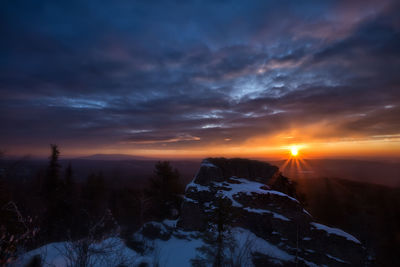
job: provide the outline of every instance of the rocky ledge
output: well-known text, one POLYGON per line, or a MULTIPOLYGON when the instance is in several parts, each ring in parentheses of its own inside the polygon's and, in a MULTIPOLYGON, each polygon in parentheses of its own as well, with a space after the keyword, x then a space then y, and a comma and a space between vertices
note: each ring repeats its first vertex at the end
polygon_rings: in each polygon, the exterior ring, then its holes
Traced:
MULTIPOLYGON (((291 257, 280 259, 280 264, 291 265, 297 261, 297 265, 316 266, 340 266, 345 265, 358 266, 365 265, 365 250, 359 240, 353 236, 339 229, 326 226, 316 222, 297 199, 294 183, 280 173, 278 168, 267 163, 258 161, 240 159, 208 158, 203 161, 197 174, 191 183, 187 185, 183 202, 181 215, 177 222, 177 228, 186 231, 204 231, 211 220, 218 200, 223 199, 229 203, 230 210, 233 215, 231 226, 238 229, 245 229, 291 257)), ((254 252, 252 262, 257 266, 269 266, 274 260, 274 255, 254 252)))

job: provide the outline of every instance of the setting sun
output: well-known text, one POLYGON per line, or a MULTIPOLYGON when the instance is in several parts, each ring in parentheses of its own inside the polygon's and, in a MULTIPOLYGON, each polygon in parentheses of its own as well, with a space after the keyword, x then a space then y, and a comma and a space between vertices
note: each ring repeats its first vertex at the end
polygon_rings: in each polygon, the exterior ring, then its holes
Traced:
POLYGON ((298 148, 296 146, 292 146, 290 149, 292 157, 293 156, 297 156, 298 154, 298 148))

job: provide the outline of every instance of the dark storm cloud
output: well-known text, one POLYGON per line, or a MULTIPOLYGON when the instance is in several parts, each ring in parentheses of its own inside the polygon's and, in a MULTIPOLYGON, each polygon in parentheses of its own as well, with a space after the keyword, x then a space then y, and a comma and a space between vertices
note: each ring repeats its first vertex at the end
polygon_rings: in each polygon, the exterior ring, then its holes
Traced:
POLYGON ((400 103, 400 17, 400 6, 389 1, 283 1, 175 1, 2 1, 0 15, 0 92, 1 146, 12 148, 13 143, 24 142, 34 145, 61 140, 83 143, 102 144, 126 143, 142 147, 156 147, 163 144, 169 147, 200 146, 225 141, 239 143, 255 135, 277 133, 293 125, 305 125, 324 121, 337 130, 328 134, 333 137, 345 134, 367 136, 399 133, 398 110, 400 103))

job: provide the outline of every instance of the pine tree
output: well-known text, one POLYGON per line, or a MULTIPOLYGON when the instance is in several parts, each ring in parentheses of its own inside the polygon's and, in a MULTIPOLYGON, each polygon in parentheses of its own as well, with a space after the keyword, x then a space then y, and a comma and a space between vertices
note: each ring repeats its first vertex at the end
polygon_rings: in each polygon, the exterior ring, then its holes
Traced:
POLYGON ((162 219, 170 216, 173 209, 179 210, 181 202, 181 198, 180 196, 183 192, 183 187, 180 182, 180 175, 177 169, 173 169, 168 161, 159 161, 155 166, 155 177, 151 180, 151 184, 149 190, 147 190, 147 195, 153 200, 153 204, 157 209, 159 213, 155 215, 158 219, 162 219))
POLYGON ((104 178, 102 173, 97 174, 93 173, 88 176, 88 177, 82 189, 82 198, 84 202, 84 207, 89 215, 90 217, 94 218, 98 216, 102 216, 106 209, 106 198, 107 200, 106 194, 105 183, 104 178))
POLYGON ((47 168, 47 172, 45 178, 43 188, 43 197, 48 201, 52 201, 57 193, 57 191, 59 188, 60 181, 59 178, 59 172, 61 167, 58 161, 59 155, 60 153, 57 145, 52 144, 50 145, 51 149, 51 154, 49 158, 49 164, 47 168))
POLYGON ((8 189, 5 177, 0 173, 0 207, 1 207, 10 201, 11 197, 9 192, 11 191, 8 189))
POLYGON ((65 171, 64 185, 65 189, 65 193, 68 199, 71 199, 73 196, 74 198, 75 190, 75 184, 73 170, 71 164, 72 163, 69 163, 65 171))
POLYGON ((74 219, 79 216, 78 211, 78 196, 76 190, 76 185, 74 179, 74 175, 71 163, 69 163, 65 171, 64 181, 60 191, 63 199, 63 206, 65 207, 64 214, 64 219, 65 225, 69 232, 74 236, 77 228, 79 228, 75 225, 80 224, 74 219))
POLYGON ((60 172, 61 166, 59 163, 59 155, 60 153, 57 145, 50 145, 51 149, 51 154, 49 158, 49 163, 46 174, 43 186, 42 193, 43 200, 46 208, 44 221, 44 225, 47 232, 48 238, 52 240, 57 240, 63 232, 62 228, 65 228, 65 212, 66 206, 64 198, 64 184, 60 177, 60 172))
POLYGON ((208 231, 204 234, 203 240, 206 245, 198 248, 199 252, 205 257, 198 257, 192 260, 192 265, 197 267, 204 266, 209 266, 211 265, 215 267, 227 266, 232 265, 231 260, 226 255, 228 247, 230 250, 235 245, 235 241, 231 233, 231 226, 234 216, 233 211, 231 207, 231 203, 228 199, 218 196, 215 202, 216 205, 209 217, 209 224, 208 231))
POLYGON ((5 176, 1 173, 0 174, 0 228, 3 227, 7 227, 5 228, 10 229, 12 225, 11 221, 12 215, 9 211, 3 209, 12 199, 10 193, 9 194, 10 191, 7 185, 5 176))

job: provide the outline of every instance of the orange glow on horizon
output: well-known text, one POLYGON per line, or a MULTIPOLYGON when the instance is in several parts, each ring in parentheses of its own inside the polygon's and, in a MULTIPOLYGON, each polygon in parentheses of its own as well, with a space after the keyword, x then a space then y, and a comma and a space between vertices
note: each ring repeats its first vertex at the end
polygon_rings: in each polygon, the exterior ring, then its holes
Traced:
MULTIPOLYGON (((269 160, 285 160, 291 157, 300 159, 325 158, 400 158, 400 134, 386 135, 364 136, 331 137, 339 134, 321 124, 316 124, 273 133, 266 135, 260 135, 241 140, 223 137, 219 140, 215 140, 205 143, 202 139, 178 141, 173 140, 164 144, 152 144, 144 143, 140 144, 121 141, 105 144, 81 144, 77 142, 52 142, 59 145, 62 157, 77 157, 98 154, 122 154, 155 158, 182 159, 213 157, 231 157, 254 158, 269 160)), ((47 157, 49 152, 49 147, 47 143, 43 143, 38 146, 14 146, 13 149, 5 150, 5 155, 29 155, 47 157)))

